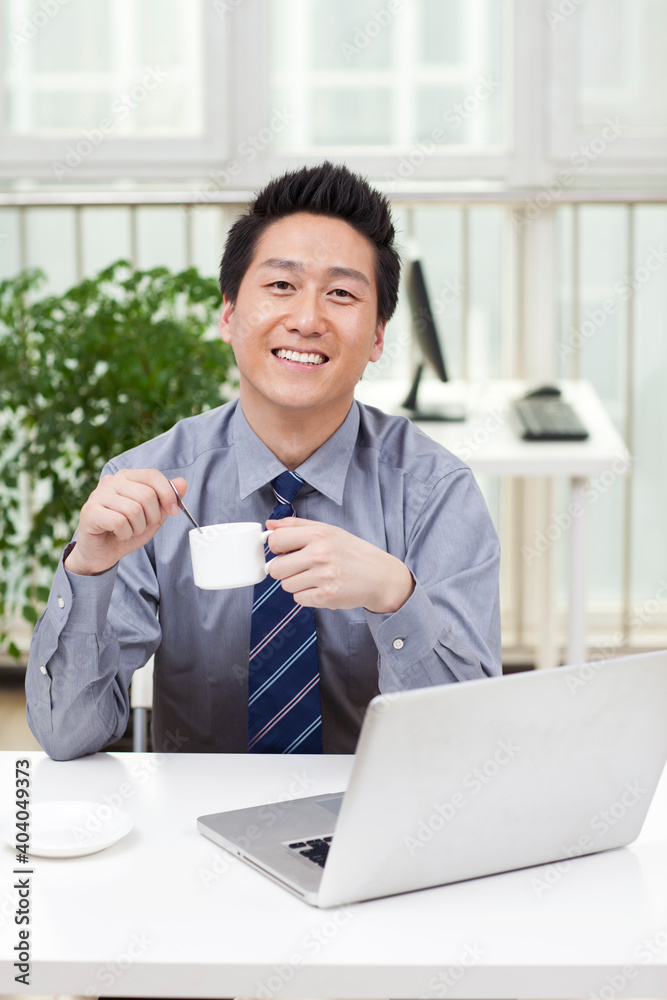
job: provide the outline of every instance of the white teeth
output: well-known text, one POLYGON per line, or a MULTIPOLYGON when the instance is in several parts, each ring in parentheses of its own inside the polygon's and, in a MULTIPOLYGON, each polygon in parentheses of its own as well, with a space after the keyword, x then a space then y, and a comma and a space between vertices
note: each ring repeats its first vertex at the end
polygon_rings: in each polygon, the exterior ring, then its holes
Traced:
POLYGON ((277 357, 305 364, 322 365, 326 359, 322 355, 310 353, 311 354, 282 349, 275 351, 277 357))

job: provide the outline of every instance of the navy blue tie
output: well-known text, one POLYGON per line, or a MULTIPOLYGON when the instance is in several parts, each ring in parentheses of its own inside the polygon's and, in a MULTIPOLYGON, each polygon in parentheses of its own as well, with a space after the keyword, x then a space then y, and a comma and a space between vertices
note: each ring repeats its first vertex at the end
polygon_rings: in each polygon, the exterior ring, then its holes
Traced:
MULTIPOLYGON (((268 576, 254 588, 249 659, 249 706, 248 751, 255 753, 322 753, 320 693, 314 610, 295 603, 293 596, 282 588, 280 581, 268 576)), ((271 482, 277 502, 270 518, 278 519, 296 515, 292 502, 304 482, 297 473, 286 471, 271 482)), ((267 558, 273 555, 266 545, 267 558)))

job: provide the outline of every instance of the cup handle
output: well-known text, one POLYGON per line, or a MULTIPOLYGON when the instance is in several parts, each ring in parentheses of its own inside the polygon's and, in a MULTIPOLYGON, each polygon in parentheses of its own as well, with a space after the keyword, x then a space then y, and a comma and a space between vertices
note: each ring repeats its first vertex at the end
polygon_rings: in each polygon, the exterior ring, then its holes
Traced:
MULTIPOLYGON (((263 544, 271 533, 272 534, 275 529, 268 529, 261 533, 261 538, 263 544)), ((268 575, 270 565, 273 560, 272 559, 265 563, 265 575, 268 575)))

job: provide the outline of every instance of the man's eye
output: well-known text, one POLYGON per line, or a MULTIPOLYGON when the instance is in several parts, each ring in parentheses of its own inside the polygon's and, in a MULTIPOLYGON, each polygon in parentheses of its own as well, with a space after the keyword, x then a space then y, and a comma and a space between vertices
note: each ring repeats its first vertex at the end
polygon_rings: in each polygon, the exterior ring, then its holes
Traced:
POLYGON ((334 289, 333 294, 337 297, 343 297, 354 298, 347 290, 343 289, 334 289))
POLYGON ((271 287, 279 288, 277 289, 281 290, 285 290, 291 287, 289 282, 283 280, 279 280, 271 283, 271 287))

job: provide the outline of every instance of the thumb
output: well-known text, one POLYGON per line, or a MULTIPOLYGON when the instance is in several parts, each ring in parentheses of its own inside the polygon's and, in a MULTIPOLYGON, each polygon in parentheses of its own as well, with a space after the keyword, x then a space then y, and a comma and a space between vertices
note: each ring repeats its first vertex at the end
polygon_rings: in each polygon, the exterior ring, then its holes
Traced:
POLYGON ((297 527, 307 525, 314 523, 306 519, 297 517, 284 517, 286 518, 274 519, 268 519, 265 521, 267 528, 276 529, 282 527, 297 527))
POLYGON ((181 497, 183 497, 187 491, 187 483, 185 479, 181 477, 178 477, 171 480, 178 492, 181 497))

